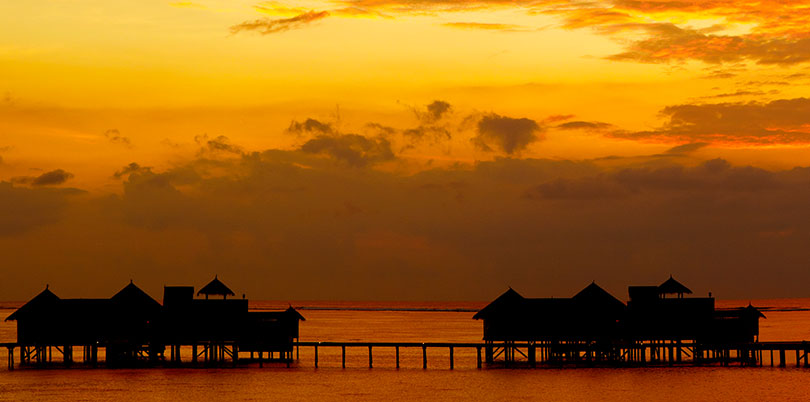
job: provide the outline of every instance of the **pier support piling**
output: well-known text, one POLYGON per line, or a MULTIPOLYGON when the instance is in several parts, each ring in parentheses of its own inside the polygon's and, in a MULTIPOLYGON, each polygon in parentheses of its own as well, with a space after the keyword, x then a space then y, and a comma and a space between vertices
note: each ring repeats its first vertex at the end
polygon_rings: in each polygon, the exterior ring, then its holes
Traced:
POLYGON ((423 369, 427 369, 427 347, 424 345, 422 345, 423 365, 423 369))

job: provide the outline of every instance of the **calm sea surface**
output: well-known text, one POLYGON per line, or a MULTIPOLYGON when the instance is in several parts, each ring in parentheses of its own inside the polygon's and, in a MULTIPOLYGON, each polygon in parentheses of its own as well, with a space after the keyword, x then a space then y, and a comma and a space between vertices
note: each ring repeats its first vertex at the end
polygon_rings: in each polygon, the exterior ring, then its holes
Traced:
MULTIPOLYGON (((429 350, 429 370, 421 369, 421 349, 401 349, 401 369, 395 369, 394 350, 374 350, 374 368, 369 370, 367 349, 349 349, 346 369, 341 368, 340 349, 320 348, 319 368, 315 369, 312 348, 301 348, 299 361, 291 368, 275 364, 233 369, 22 369, 6 371, 6 349, 0 350, 0 400, 84 400, 89 401, 204 400, 449 400, 648 401, 806 401, 810 400, 810 369, 790 368, 731 368, 709 367, 623 369, 476 369, 475 351, 455 350, 455 370, 450 371, 448 350, 429 350)), ((429 310, 478 309, 485 303, 380 303, 358 302, 293 302, 307 319, 301 326, 301 341, 342 341, 479 342, 482 335, 482 323, 471 319, 473 312, 429 310)), ((768 308, 766 320, 761 321, 761 340, 810 340, 810 299, 753 300, 754 305, 768 308)), ((13 342, 17 338, 14 322, 0 322, 0 342, 13 342)), ((255 302, 251 309, 287 308, 287 303, 255 302)), ((0 318, 6 318, 20 303, 0 303, 0 318)), ((747 302, 718 302, 718 306, 744 306, 747 302)), ((190 351, 183 350, 183 360, 189 359, 190 351)))

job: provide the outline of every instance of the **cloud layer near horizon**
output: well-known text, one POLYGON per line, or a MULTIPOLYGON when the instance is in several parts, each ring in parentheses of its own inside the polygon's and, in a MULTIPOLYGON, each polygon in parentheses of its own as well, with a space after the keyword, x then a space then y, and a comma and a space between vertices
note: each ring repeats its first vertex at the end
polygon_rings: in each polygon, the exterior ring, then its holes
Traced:
MULTIPOLYGON (((157 297, 162 284, 199 284, 216 273, 235 289, 259 299, 360 299, 487 300, 512 284, 531 296, 566 295, 594 279, 621 297, 627 284, 656 283, 672 272, 702 293, 706 286, 721 298, 803 295, 808 278, 806 249, 810 236, 810 168, 770 171, 714 159, 689 167, 669 159, 631 160, 607 168, 594 161, 498 158, 494 160, 406 174, 382 171, 369 164, 353 164, 337 150, 341 144, 322 145, 316 153, 304 146, 297 150, 232 151, 210 150, 204 141, 196 158, 159 172, 133 163, 115 172, 123 187, 122 195, 86 196, 69 189, 22 188, 9 183, 1 184, 0 249, 19 280, 2 282, 0 291, 9 298, 25 299, 46 282, 64 296, 104 296, 132 277, 157 297), (89 286, 83 278, 97 278, 89 286)), ((690 152, 701 147, 696 145, 672 152, 690 152)))
POLYGON ((810 99, 804 98, 774 100, 766 103, 760 102, 703 104, 704 103, 667 106, 660 113, 668 119, 663 126, 656 130, 637 132, 613 131, 610 135, 627 138, 640 139, 651 139, 666 142, 689 142, 700 141, 734 145, 810 144, 810 99))

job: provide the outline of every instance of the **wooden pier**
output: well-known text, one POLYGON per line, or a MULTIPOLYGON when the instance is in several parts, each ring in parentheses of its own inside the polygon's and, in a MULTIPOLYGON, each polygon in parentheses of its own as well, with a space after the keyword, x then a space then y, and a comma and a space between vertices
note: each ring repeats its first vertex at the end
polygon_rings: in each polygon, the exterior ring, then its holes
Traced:
MULTIPOLYGON (((455 369, 459 350, 475 351, 475 367, 479 369, 493 367, 634 367, 657 366, 701 366, 705 365, 759 367, 810 367, 810 344, 806 341, 782 342, 758 342, 742 344, 704 345, 688 342, 643 342, 627 344, 563 343, 489 342, 477 343, 429 342, 295 342, 295 352, 263 351, 241 351, 236 343, 216 343, 206 342, 187 345, 166 345, 169 354, 150 355, 148 350, 133 351, 135 367, 232 367, 257 363, 261 367, 267 362, 283 363, 289 368, 294 361, 299 361, 299 349, 311 348, 314 368, 319 368, 323 349, 340 349, 340 368, 347 368, 347 350, 358 349, 368 354, 368 368, 375 368, 375 352, 386 351, 394 353, 394 360, 379 366, 399 369, 401 365, 401 350, 406 349, 417 350, 421 355, 421 369, 428 369, 429 356, 445 356, 448 363, 439 367, 455 369), (181 354, 182 349, 186 351, 185 359, 181 354)), ((91 367, 117 367, 117 362, 103 361, 99 358, 101 348, 106 356, 111 345, 22 345, 15 343, 1 343, 0 347, 8 351, 8 369, 13 370, 17 367, 53 367, 57 365, 68 367, 74 365, 74 348, 81 349, 81 364, 91 367), (54 360, 54 351, 61 359, 54 360)), ((472 360, 469 353, 463 358, 472 360)))
POLYGON ((450 370, 455 368, 455 350, 460 349, 475 349, 477 358, 476 365, 479 369, 483 367, 482 352, 487 345, 483 343, 463 343, 429 342, 424 343, 416 342, 297 342, 295 347, 313 347, 314 367, 319 368, 319 349, 328 348, 341 348, 341 367, 346 369, 346 361, 347 349, 351 348, 362 349, 367 349, 368 353, 368 368, 374 368, 374 360, 373 356, 374 350, 386 349, 394 351, 395 358, 394 362, 395 368, 399 369, 401 364, 400 353, 401 349, 414 349, 421 350, 422 364, 422 369, 428 369, 428 361, 429 349, 438 349, 447 352, 450 370))

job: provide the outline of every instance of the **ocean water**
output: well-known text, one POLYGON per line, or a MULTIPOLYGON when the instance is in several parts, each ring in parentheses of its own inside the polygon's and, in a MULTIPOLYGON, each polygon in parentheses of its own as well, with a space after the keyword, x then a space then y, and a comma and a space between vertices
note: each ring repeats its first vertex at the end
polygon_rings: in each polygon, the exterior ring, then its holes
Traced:
MULTIPOLYGON (((290 369, 281 364, 252 365, 238 368, 206 369, 192 368, 158 369, 21 369, 6 371, 6 349, 0 350, 0 400, 81 400, 92 401, 193 400, 197 401, 220 400, 342 401, 349 400, 389 401, 412 400, 456 401, 461 400, 620 401, 810 401, 810 370, 789 364, 787 368, 770 368, 765 356, 765 367, 749 368, 732 367, 606 368, 477 369, 475 350, 455 350, 455 368, 450 370, 448 350, 429 349, 428 369, 423 371, 421 349, 401 349, 401 369, 395 369, 394 350, 374 349, 374 368, 368 369, 368 352, 367 348, 347 349, 347 369, 341 368, 340 348, 319 348, 319 367, 315 369, 313 348, 301 348, 299 359, 290 369)), ((412 303, 312 302, 292 302, 307 319, 301 326, 301 341, 479 342, 482 334, 482 323, 471 319, 473 312, 486 303, 412 303)), ((753 300, 754 305, 766 308, 767 319, 761 321, 761 341, 810 339, 810 299, 753 300)), ((0 342, 15 341, 16 329, 13 322, 0 322, 0 342)), ((253 309, 287 308, 287 303, 258 302, 250 304, 253 309)), ((0 317, 7 317, 19 303, 0 303, 0 317)), ((723 301, 718 306, 744 306, 747 302, 723 301)), ((183 350, 183 360, 189 360, 190 350, 183 350)))

